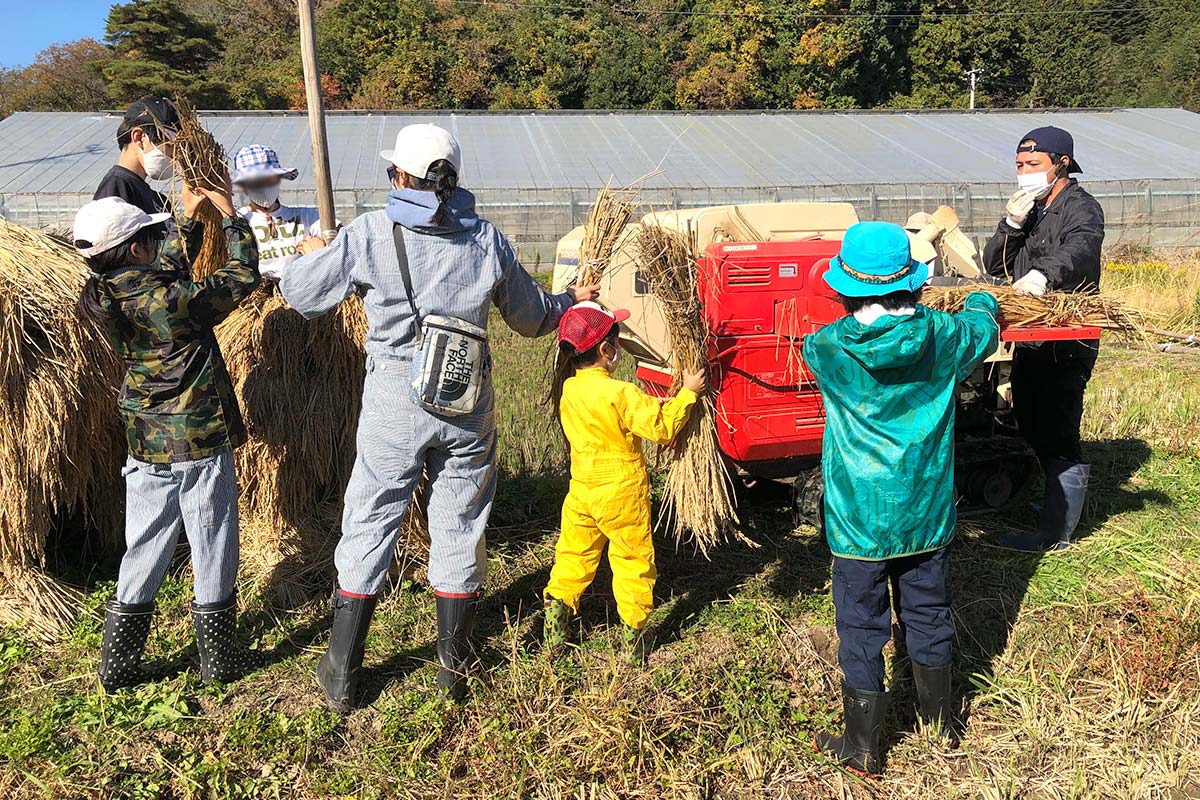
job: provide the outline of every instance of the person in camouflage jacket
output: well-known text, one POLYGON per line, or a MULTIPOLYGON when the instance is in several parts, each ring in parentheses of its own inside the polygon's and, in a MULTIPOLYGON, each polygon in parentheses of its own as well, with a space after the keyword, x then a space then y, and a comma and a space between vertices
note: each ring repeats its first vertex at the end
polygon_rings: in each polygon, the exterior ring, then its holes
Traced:
MULTIPOLYGON (((115 350, 125 361, 127 372, 118 403, 127 424, 129 455, 148 463, 169 463, 201 459, 244 443, 246 436, 243 420, 214 330, 259 283, 256 240, 247 223, 238 214, 221 221, 229 246, 229 263, 206 280, 193 282, 184 250, 198 253, 199 241, 181 248, 181 238, 163 245, 159 268, 135 264, 107 274, 109 294, 101 298, 133 324, 128 334, 109 325, 107 331, 115 350)), ((188 239, 202 236, 203 224, 187 217, 180 225, 180 235, 188 239)))
POLYGON ((101 686, 110 691, 138 684, 149 676, 141 661, 156 597, 182 529, 191 545, 195 597, 192 605, 202 681, 230 681, 250 667, 249 652, 235 644, 237 607, 234 588, 239 557, 236 477, 232 450, 245 441, 245 428, 214 330, 260 282, 256 240, 247 224, 234 212, 229 191, 184 190, 180 238, 159 247, 166 214, 149 214, 119 198, 109 197, 84 205, 75 220, 75 244, 93 272, 80 295, 80 315, 100 325, 127 368, 117 405, 126 423, 129 455, 123 472, 126 482, 126 552, 122 560, 115 598, 107 604, 99 672, 101 686), (204 280, 192 280, 186 253, 198 253, 204 226, 194 219, 200 203, 208 201, 220 211, 229 254, 226 264, 204 280))

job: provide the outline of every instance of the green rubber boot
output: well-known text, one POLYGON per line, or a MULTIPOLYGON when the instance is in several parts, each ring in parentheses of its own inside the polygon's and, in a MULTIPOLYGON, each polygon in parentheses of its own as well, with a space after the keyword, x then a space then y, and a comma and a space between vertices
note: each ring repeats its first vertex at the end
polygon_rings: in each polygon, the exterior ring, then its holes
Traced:
POLYGON ((561 600, 547 595, 544 599, 544 645, 547 655, 554 656, 561 652, 566 645, 570 635, 571 609, 561 600))

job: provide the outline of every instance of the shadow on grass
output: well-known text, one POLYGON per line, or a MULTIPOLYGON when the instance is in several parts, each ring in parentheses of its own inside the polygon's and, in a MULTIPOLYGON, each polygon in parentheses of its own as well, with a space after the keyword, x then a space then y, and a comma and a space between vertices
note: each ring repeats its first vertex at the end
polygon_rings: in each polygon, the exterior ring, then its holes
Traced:
MULTIPOLYGON (((1031 530, 1037 526, 1037 515, 1030 509, 1019 505, 1004 512, 972 519, 983 531, 985 539, 961 538, 951 560, 951 586, 957 635, 955 649, 957 669, 956 684, 964 690, 967 716, 974 698, 992 684, 994 660, 1006 651, 1032 579, 1042 559, 1057 555, 1029 554, 1000 549, 985 543, 993 534, 1019 526, 1031 530)), ((1145 509, 1149 505, 1170 506, 1172 500, 1160 490, 1129 488, 1126 484, 1151 457, 1151 448, 1142 440, 1130 439, 1084 442, 1084 452, 1091 466, 1087 515, 1074 538, 1083 539, 1114 516, 1145 509)))
MULTIPOLYGON (((557 519, 566 485, 563 476, 553 475, 510 474, 502 476, 488 533, 489 557, 503 563, 511 556, 514 561, 535 541, 547 535, 547 531, 557 526, 557 519)), ((510 654, 487 645, 494 636, 504 631, 509 619, 522 617, 540 608, 541 591, 549 577, 548 565, 531 570, 501 571, 497 577, 502 585, 496 589, 490 588, 495 579, 489 577, 477 614, 473 641, 477 648, 477 656, 483 668, 488 669, 508 661, 510 654)), ((387 688, 429 663, 437 663, 436 641, 432 639, 417 643, 409 642, 381 663, 365 668, 361 684, 361 703, 374 703, 387 688)), ((428 605, 421 613, 432 612, 436 602, 434 592, 425 586, 407 593, 401 602, 428 605)), ((324 630, 328 629, 328 616, 325 616, 324 630)))
MULTIPOLYGON (((823 535, 795 533, 792 515, 790 486, 764 480, 751 489, 739 490, 739 513, 745 534, 760 545, 756 548, 737 543, 726 544, 710 552, 711 559, 706 559, 685 542, 677 547, 667 534, 655 534, 657 573, 655 606, 668 608, 664 616, 652 618, 650 630, 656 647, 666 646, 683 638, 686 632, 710 607, 736 596, 747 583, 767 574, 763 585, 769 595, 782 601, 813 592, 824 592, 829 579, 830 554, 823 535)), ((606 556, 601 560, 594 580, 580 601, 579 636, 584 639, 621 624, 612 590, 612 573, 606 556)), ((526 647, 540 647, 540 623, 525 634, 526 647)), ((540 604, 540 594, 531 593, 529 600, 540 604)), ((539 593, 548 574, 534 590, 539 593)))
POLYGON ((691 623, 709 607, 732 597, 749 581, 769 572, 764 586, 770 596, 784 600, 825 591, 830 577, 831 555, 824 536, 814 531, 796 532, 793 520, 791 486, 763 480, 751 488, 739 492, 739 513, 747 536, 760 545, 757 549, 734 543, 712 552, 710 560, 682 549, 663 547, 659 550, 660 579, 655 593, 660 605, 673 598, 674 602, 656 629, 657 642, 661 645, 680 640, 691 623))

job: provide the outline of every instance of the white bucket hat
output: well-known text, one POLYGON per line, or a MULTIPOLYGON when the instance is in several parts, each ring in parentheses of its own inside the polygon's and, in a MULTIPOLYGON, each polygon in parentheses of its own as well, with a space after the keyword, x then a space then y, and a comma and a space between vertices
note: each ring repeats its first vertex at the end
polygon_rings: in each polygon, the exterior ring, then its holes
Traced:
POLYGON ((420 179, 425 178, 431 165, 438 160, 448 160, 461 179, 462 173, 461 151, 458 143, 449 131, 432 124, 412 124, 404 127, 397 134, 394 149, 381 151, 380 155, 386 160, 406 173, 420 179))
POLYGON ((106 197, 86 204, 78 210, 74 221, 73 234, 77 251, 85 257, 92 257, 108 250, 126 241, 143 228, 164 222, 172 216, 168 213, 148 214, 141 209, 118 197, 106 197))

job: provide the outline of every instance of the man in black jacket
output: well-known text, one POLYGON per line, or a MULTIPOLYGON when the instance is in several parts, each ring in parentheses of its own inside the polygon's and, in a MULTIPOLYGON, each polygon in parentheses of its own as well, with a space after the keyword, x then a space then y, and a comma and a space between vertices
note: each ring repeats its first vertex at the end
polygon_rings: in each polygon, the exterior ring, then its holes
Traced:
POLYGON ((178 113, 173 103, 167 98, 147 96, 138 100, 129 106, 117 130, 116 140, 120 153, 118 161, 103 178, 92 199, 116 196, 152 215, 166 210, 166 200, 148 184, 147 179, 165 180, 171 177, 172 167, 169 155, 170 141, 174 136, 179 123, 178 113))
MULTIPOLYGON (((1019 190, 1008 200, 1006 215, 984 249, 984 262, 989 275, 1008 279, 1016 289, 1039 295, 1047 291, 1098 292, 1101 248, 1105 231, 1101 205, 1069 175, 1082 171, 1074 157, 1072 136, 1062 129, 1047 126, 1032 131, 1021 139, 1016 155, 1019 190)), ((1036 454, 1046 476, 1046 489, 1037 532, 1001 538, 1001 545, 1024 551, 1061 550, 1068 546, 1084 508, 1089 472, 1081 451, 1080 434, 1084 392, 1096 361, 1098 340, 1055 342, 1016 346, 1011 381, 1012 399, 1019 429, 1036 454)))

